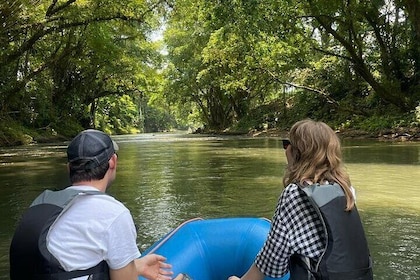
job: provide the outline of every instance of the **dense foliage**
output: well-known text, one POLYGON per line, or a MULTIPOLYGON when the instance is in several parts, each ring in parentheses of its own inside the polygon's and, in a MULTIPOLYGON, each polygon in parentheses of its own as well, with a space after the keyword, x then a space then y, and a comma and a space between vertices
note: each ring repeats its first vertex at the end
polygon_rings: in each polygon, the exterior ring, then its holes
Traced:
POLYGON ((125 133, 159 131, 182 127, 204 127, 209 130, 220 131, 227 129, 241 131, 271 127, 285 128, 298 119, 306 117, 327 121, 337 128, 358 128, 371 131, 400 126, 419 126, 420 90, 420 2, 411 0, 338 1, 322 0, 290 1, 235 0, 231 1, 199 0, 39 0, 5 0, 0 3, 0 117, 1 123, 0 142, 14 144, 13 138, 23 138, 21 142, 31 141, 26 135, 38 131, 70 137, 82 128, 96 127, 111 133, 125 133), (156 30, 164 30, 163 42, 155 39, 156 30))
POLYGON ((149 40, 152 31, 160 26, 160 20, 167 8, 167 1, 119 0, 108 1, 72 0, 44 0, 40 1, 24 0, 7 0, 0 3, 1 26, 0 41, 1 54, 0 77, 0 119, 12 119, 25 127, 55 131, 63 135, 72 135, 83 127, 96 127, 115 133, 125 133, 135 131, 141 131, 144 127, 144 117, 139 109, 146 104, 150 93, 156 90, 157 71, 161 62, 158 45, 149 40))
POLYGON ((198 110, 203 122, 211 128, 220 129, 230 127, 237 122, 250 124, 246 115, 268 104, 274 103, 265 115, 266 120, 287 124, 305 116, 332 121, 337 124, 360 125, 360 121, 385 115, 402 122, 419 121, 413 118, 413 112, 420 101, 419 80, 419 50, 420 20, 416 15, 420 10, 420 3, 415 1, 227 1, 177 1, 169 19, 166 40, 171 64, 168 68, 168 88, 177 89, 170 95, 181 107, 189 106, 191 111, 198 110))

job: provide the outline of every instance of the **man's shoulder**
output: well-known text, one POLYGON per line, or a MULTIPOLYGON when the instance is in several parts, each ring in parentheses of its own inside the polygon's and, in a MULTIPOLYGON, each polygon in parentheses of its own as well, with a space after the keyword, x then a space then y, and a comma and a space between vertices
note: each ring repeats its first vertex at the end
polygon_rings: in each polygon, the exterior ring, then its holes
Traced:
POLYGON ((52 191, 54 190, 45 190, 35 198, 36 199, 32 202, 31 207, 36 205, 43 204, 51 204, 63 207, 70 201, 80 193, 80 191, 73 189, 67 188, 65 189, 52 191))
MULTIPOLYGON (((86 199, 88 199, 90 204, 91 203, 94 204, 101 205, 101 208, 112 207, 116 208, 127 209, 127 208, 122 202, 118 200, 114 197, 113 196, 108 194, 103 194, 105 195, 100 195, 86 196, 86 199)), ((85 197, 81 197, 82 200, 85 197)))

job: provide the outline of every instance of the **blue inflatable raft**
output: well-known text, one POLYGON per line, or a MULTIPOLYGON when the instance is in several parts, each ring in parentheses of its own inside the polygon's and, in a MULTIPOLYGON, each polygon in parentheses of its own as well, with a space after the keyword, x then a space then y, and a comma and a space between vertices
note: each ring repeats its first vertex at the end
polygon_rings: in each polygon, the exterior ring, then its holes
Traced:
MULTIPOLYGON (((244 274, 253 262, 256 255, 263 245, 268 233, 270 226, 270 221, 263 218, 247 218, 238 217, 234 218, 224 218, 203 220, 199 218, 186 221, 150 247, 142 254, 154 253, 166 256, 167 262, 173 265, 174 276, 180 273, 185 273, 195 280, 226 280, 229 276, 234 275, 240 276, 244 274)), ((290 279, 288 275, 282 278, 272 278, 266 277, 265 280, 272 279, 285 280, 290 279)), ((146 279, 140 276, 139 279, 146 279)))

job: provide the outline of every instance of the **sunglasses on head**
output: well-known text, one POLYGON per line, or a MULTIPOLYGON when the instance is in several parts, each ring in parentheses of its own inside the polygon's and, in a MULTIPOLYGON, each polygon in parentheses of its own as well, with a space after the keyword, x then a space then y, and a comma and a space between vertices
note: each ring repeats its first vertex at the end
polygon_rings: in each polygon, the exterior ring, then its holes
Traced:
POLYGON ((284 139, 282 140, 283 148, 286 149, 287 149, 288 146, 291 145, 290 140, 286 139, 284 139))

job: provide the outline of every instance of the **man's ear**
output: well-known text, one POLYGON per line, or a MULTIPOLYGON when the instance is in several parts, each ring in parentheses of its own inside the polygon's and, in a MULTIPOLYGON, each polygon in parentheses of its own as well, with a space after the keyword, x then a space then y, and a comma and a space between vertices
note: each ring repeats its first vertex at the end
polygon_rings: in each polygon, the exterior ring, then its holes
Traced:
POLYGON ((112 169, 116 168, 117 162, 117 158, 119 157, 115 154, 113 154, 109 161, 109 168, 112 169))

